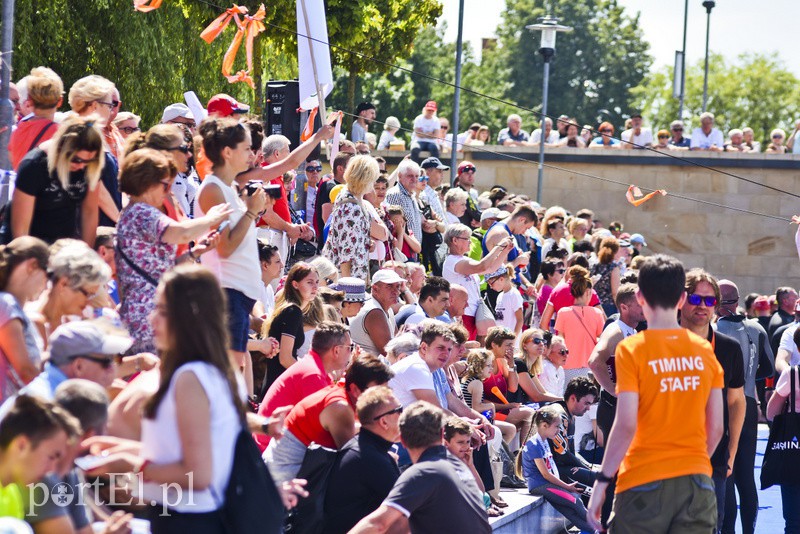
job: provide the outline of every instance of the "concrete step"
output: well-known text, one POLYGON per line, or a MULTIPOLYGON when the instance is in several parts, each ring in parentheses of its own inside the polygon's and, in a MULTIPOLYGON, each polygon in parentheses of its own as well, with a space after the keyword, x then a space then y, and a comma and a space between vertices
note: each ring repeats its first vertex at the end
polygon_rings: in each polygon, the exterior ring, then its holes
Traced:
POLYGON ((501 497, 510 505, 503 509, 504 515, 489 520, 495 534, 527 534, 531 533, 554 534, 567 532, 570 526, 566 519, 541 497, 530 495, 526 489, 503 489, 500 493, 501 497))

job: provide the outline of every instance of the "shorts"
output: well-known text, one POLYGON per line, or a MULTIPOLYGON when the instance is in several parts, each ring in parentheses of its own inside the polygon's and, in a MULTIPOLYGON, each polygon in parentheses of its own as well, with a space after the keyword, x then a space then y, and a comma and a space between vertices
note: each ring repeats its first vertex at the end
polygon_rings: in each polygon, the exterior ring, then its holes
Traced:
POLYGON ((229 288, 224 288, 227 298, 228 328, 230 339, 230 349, 237 352, 246 352, 247 344, 249 338, 250 322, 250 317, 255 301, 237 290, 229 288))

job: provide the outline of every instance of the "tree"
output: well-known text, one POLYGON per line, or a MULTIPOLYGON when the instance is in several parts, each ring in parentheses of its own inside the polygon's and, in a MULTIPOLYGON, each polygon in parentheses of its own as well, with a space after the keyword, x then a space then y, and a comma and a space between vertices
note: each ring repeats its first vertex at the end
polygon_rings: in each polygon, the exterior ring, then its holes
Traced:
MULTIPOLYGON (((573 33, 561 34, 558 38, 550 75, 548 114, 554 116, 565 114, 583 123, 595 123, 602 120, 621 122, 621 117, 630 111, 630 89, 640 84, 652 63, 638 20, 638 16, 628 16, 616 0, 551 0, 546 3, 553 7, 549 12, 563 24, 574 27, 573 33)), ((508 70, 513 84, 506 92, 507 98, 525 107, 541 110, 543 68, 539 48, 539 32, 531 32, 525 28, 547 14, 544 0, 507 0, 502 22, 498 28, 500 61, 508 70)), ((538 117, 525 118, 523 113, 523 123, 538 123, 538 117)))
MULTIPOLYGON (((791 134, 794 125, 793 121, 800 117, 798 80, 779 59, 777 55, 742 54, 732 66, 720 55, 712 54, 709 59, 708 101, 707 110, 714 114, 716 125, 724 131, 748 126, 754 129, 754 138, 761 141, 763 146, 770 142, 769 135, 772 129, 781 127, 791 134)), ((669 123, 678 117, 678 100, 672 97, 673 67, 666 67, 651 74, 637 87, 630 91, 634 100, 654 127, 668 127, 669 123)), ((699 115, 702 109, 702 92, 704 72, 704 62, 700 61, 686 69, 684 120, 687 128, 699 126, 699 115)))

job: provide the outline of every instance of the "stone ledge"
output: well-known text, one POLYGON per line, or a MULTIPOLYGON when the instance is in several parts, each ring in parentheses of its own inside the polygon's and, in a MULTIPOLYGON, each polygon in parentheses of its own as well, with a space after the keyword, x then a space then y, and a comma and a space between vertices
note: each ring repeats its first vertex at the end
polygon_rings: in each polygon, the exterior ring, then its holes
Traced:
POLYGON ((496 518, 490 518, 489 522, 495 534, 527 534, 531 533, 554 534, 568 531, 569 525, 565 518, 541 497, 530 495, 525 489, 515 490, 505 489, 500 491, 502 498, 509 504, 504 515, 496 518))

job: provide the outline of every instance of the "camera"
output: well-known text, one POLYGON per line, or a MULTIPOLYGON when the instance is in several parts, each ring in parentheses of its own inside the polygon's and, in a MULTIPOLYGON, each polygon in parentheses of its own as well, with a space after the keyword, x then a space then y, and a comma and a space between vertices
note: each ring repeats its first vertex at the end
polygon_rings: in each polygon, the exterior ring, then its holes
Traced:
POLYGON ((274 199, 281 199, 281 190, 280 185, 265 183, 261 181, 251 180, 245 186, 245 191, 248 196, 252 196, 259 188, 264 190, 268 196, 274 199))

